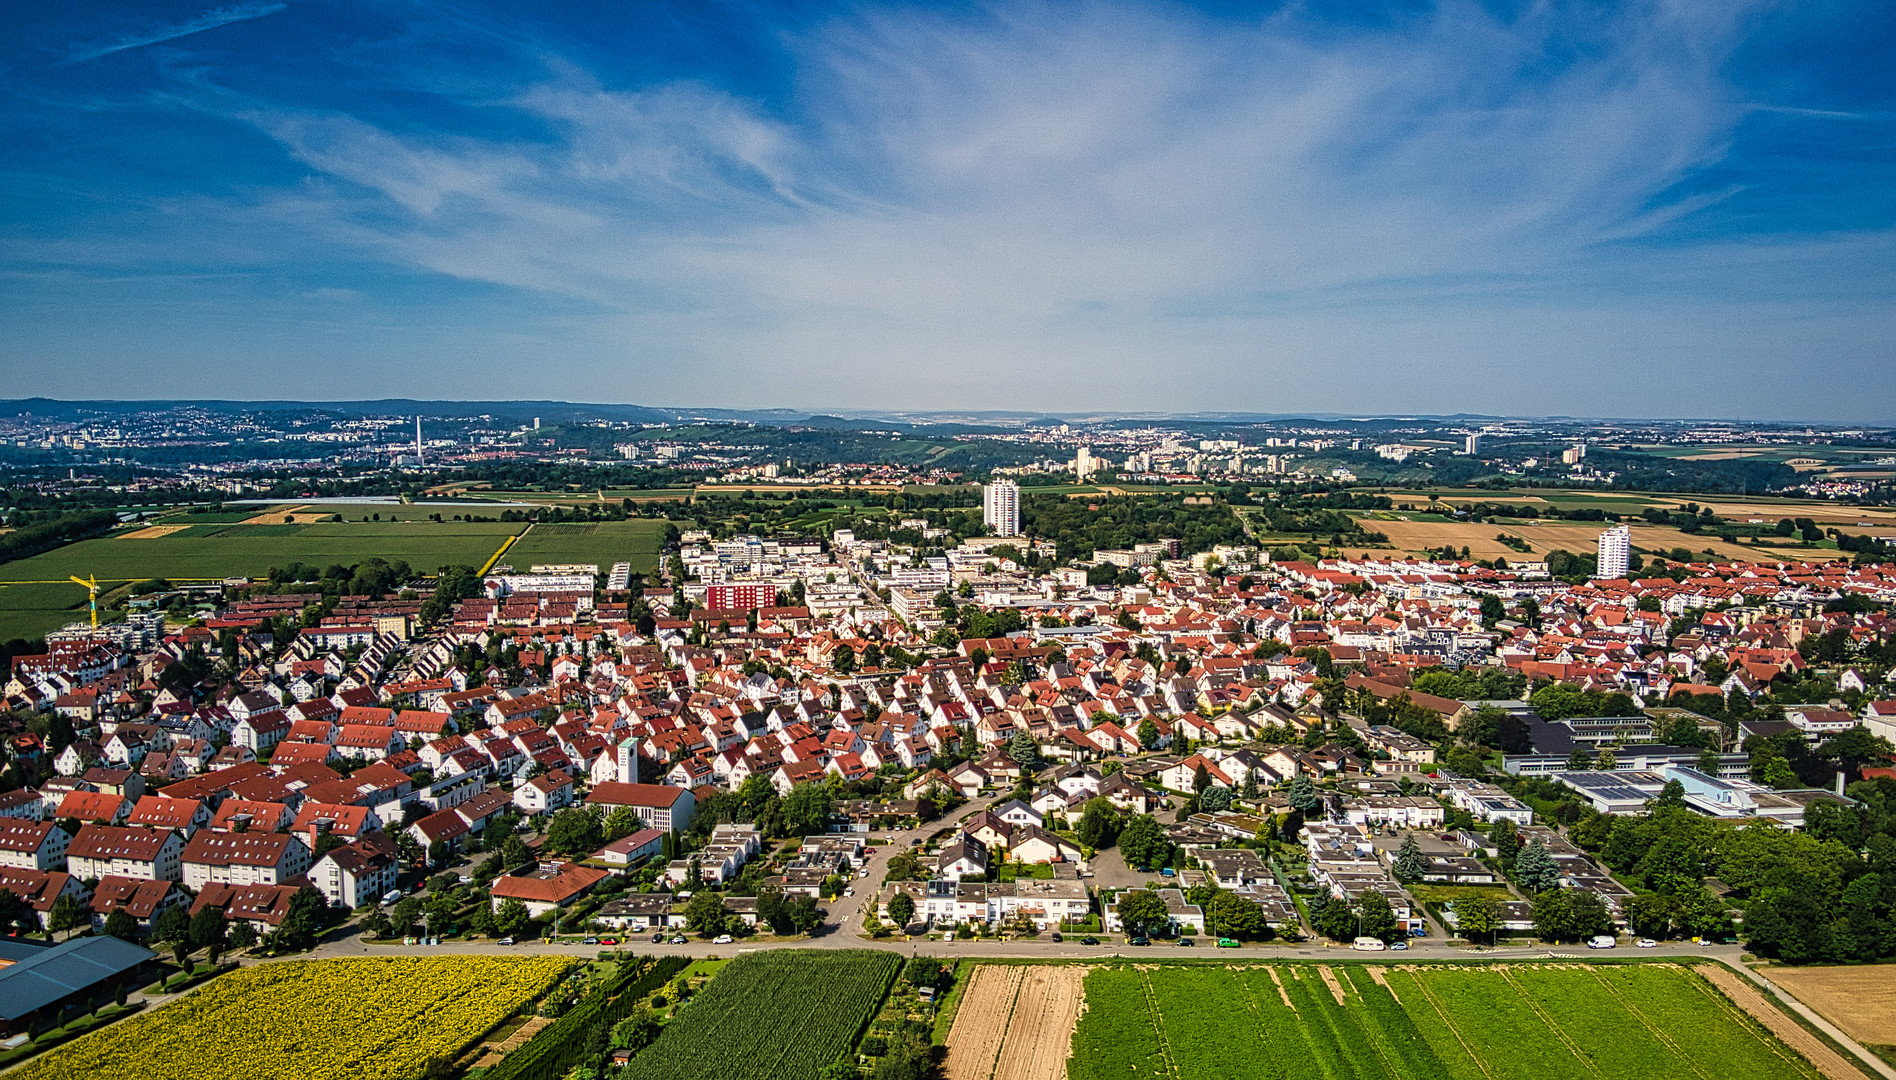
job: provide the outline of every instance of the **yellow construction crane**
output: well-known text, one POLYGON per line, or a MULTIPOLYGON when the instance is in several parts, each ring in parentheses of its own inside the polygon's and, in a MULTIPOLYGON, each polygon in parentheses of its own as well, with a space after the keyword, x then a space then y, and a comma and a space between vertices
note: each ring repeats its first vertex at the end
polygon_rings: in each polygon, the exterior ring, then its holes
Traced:
POLYGON ((96 630, 98 626, 98 616, 97 601, 99 593, 99 588, 95 577, 91 579, 82 579, 76 576, 70 576, 71 581, 87 588, 89 597, 90 606, 91 626, 96 630))

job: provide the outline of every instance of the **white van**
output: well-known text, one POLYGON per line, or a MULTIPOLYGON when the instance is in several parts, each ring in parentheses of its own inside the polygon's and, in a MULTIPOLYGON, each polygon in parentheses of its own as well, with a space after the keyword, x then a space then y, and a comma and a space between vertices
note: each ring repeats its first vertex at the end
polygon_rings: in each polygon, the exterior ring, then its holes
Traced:
POLYGON ((1365 936, 1355 938, 1352 944, 1352 949, 1359 951, 1383 951, 1388 947, 1380 938, 1365 936))
POLYGON ((1614 949, 1617 945, 1617 938, 1607 935, 1598 935, 1589 939, 1587 947, 1593 949, 1614 949))

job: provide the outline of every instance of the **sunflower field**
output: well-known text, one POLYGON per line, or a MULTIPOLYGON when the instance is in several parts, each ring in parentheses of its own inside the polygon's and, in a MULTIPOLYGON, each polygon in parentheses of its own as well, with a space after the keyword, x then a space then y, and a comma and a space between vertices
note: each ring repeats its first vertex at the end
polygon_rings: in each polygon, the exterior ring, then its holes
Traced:
POLYGON ((13 1074, 17 1080, 73 1080, 106 1077, 123 1080, 415 1080, 433 1059, 453 1059, 483 1034, 550 987, 572 962, 558 957, 467 956, 356 958, 263 964, 234 971, 172 1003, 81 1038, 28 1062, 13 1074))

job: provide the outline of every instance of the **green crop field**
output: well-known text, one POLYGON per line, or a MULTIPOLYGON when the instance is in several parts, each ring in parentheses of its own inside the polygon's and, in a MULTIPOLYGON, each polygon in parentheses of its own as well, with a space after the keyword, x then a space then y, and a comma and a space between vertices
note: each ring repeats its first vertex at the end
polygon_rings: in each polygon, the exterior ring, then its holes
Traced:
POLYGON ((31 639, 86 617, 86 589, 72 584, 0 584, 0 640, 19 638, 31 639))
POLYGON ((821 1070, 849 1051, 886 996, 902 960, 897 954, 864 950, 776 950, 744 955, 731 962, 665 1027, 657 1040, 633 1059, 620 1075, 626 1080, 815 1080, 821 1070))
POLYGON ((498 522, 404 521, 325 523, 307 525, 197 526, 164 536, 129 539, 128 530, 106 537, 70 544, 46 553, 0 565, 0 581, 64 581, 70 574, 120 581, 162 577, 188 579, 261 574, 273 567, 295 562, 325 566, 334 563, 349 565, 374 557, 407 561, 417 572, 432 572, 442 565, 458 563, 481 566, 505 537, 519 531, 522 525, 498 522))
POLYGON ((1368 967, 1342 963, 1331 968, 1342 1004, 1316 966, 1103 968, 1089 974, 1067 1069, 1072 1080, 1137 1080, 1144 1077, 1322 1080, 1546 1080, 1551 1077, 1633 1080, 1656 1077, 1702 1080, 1821 1080, 1816 1069, 1684 967, 1651 964, 1368 967))
POLYGON ((503 561, 523 572, 534 564, 596 563, 604 573, 615 562, 630 561, 635 572, 649 572, 657 566, 657 555, 665 522, 659 519, 635 519, 589 523, 538 524, 508 551, 503 561))

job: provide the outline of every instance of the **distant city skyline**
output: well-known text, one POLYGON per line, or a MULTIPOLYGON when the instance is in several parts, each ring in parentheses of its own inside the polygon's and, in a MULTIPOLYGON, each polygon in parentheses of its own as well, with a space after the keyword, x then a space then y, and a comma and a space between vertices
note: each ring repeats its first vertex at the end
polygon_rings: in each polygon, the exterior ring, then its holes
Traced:
POLYGON ((1616 4, 1598 7, 1300 4, 701 5, 383 6, 113 2, 14 10, 0 42, 0 192, 0 396, 141 399, 535 398, 849 410, 1683 417, 1882 424, 1896 421, 1896 78, 1885 59, 1896 16, 1886 5, 1616 4))

